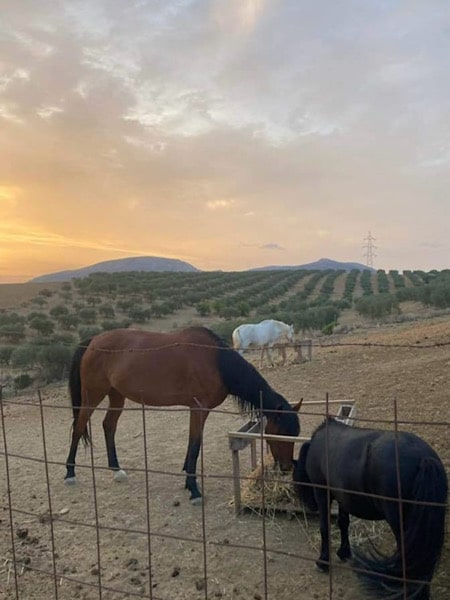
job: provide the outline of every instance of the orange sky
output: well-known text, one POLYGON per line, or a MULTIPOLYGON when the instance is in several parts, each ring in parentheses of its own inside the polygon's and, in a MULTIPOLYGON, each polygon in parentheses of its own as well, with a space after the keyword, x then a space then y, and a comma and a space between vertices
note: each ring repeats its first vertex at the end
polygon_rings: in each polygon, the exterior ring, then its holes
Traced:
POLYGON ((363 240, 370 229, 377 242, 376 268, 449 269, 450 79, 448 71, 450 7, 438 1, 392 5, 371 0, 355 8, 353 1, 253 0, 159 0, 122 3, 99 1, 3 0, 0 30, 0 282, 21 282, 41 274, 128 256, 154 255, 183 259, 202 269, 240 270, 263 265, 307 263, 322 257, 364 263, 363 240))

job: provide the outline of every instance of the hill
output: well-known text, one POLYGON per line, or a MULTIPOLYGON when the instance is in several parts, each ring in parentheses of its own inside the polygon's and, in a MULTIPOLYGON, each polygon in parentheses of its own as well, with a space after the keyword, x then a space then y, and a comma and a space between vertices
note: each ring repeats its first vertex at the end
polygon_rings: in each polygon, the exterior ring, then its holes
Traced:
MULTIPOLYGON (((143 256, 104 261, 79 269, 62 271, 41 275, 29 281, 35 283, 60 282, 67 281, 76 278, 83 278, 88 276, 92 273, 103 272, 109 273, 133 271, 154 272, 200 272, 201 270, 182 260, 150 256, 143 256)), ((339 270, 350 271, 354 269, 362 271, 366 269, 376 271, 362 264, 354 262, 341 262, 326 258, 322 258, 317 261, 301 265, 289 266, 265 266, 248 269, 252 271, 296 270, 300 269, 307 270, 339 270)))
POLYGON ((267 266, 250 269, 253 271, 280 270, 295 270, 299 269, 310 270, 329 270, 327 269, 350 271, 354 269, 362 271, 365 270, 375 271, 376 270, 360 263, 352 262, 341 262, 326 258, 322 258, 314 262, 301 265, 289 266, 267 266))
POLYGON ((82 278, 86 277, 92 273, 101 272, 111 273, 116 272, 136 271, 153 272, 197 272, 200 270, 183 260, 149 256, 135 257, 112 260, 100 262, 80 269, 63 271, 42 275, 31 280, 31 282, 38 283, 47 282, 68 281, 74 278, 82 278))

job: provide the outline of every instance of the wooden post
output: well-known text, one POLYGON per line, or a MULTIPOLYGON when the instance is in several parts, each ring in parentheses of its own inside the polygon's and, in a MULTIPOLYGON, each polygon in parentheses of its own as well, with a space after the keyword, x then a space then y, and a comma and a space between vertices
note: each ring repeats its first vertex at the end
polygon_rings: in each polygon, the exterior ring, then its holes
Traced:
POLYGON ((241 501, 240 478, 239 450, 235 449, 232 452, 233 483, 234 491, 234 499, 235 515, 238 516, 240 512, 241 508, 241 501))
POLYGON ((256 440, 252 440, 250 449, 251 453, 251 465, 253 470, 256 469, 257 465, 257 461, 256 444, 256 440))
POLYGON ((312 339, 309 339, 305 341, 306 343, 308 355, 308 360, 311 361, 312 359, 312 339))

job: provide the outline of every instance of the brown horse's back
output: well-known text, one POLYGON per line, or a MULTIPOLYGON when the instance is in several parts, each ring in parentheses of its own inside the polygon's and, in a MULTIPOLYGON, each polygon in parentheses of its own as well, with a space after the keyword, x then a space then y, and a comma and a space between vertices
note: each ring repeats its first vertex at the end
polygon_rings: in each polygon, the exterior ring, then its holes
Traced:
POLYGON ((189 406, 196 405, 195 397, 203 406, 212 408, 220 404, 226 398, 227 392, 219 372, 217 358, 219 346, 218 341, 207 329, 193 327, 171 333, 159 333, 128 329, 118 329, 100 334, 92 339, 82 359, 81 366, 81 379, 86 392, 103 396, 115 389, 120 395, 135 401, 156 406, 172 405, 176 404, 189 406))

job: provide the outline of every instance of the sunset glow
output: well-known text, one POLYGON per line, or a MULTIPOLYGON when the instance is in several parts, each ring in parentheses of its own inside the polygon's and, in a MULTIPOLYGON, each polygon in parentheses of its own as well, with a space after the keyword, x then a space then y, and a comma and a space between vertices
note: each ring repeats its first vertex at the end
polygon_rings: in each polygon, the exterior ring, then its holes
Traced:
POLYGON ((77 268, 109 259, 147 255, 178 258, 206 270, 240 270, 265 265, 296 265, 327 257, 342 261, 364 262, 363 240, 370 229, 377 243, 376 267, 387 269, 449 269, 450 79, 448 72, 450 7, 441 2, 386 4, 373 0, 363 3, 290 0, 164 0, 116 3, 105 0, 21 2, 6 0, 2 3, 0 81, 0 282, 20 282, 48 272, 77 268))

